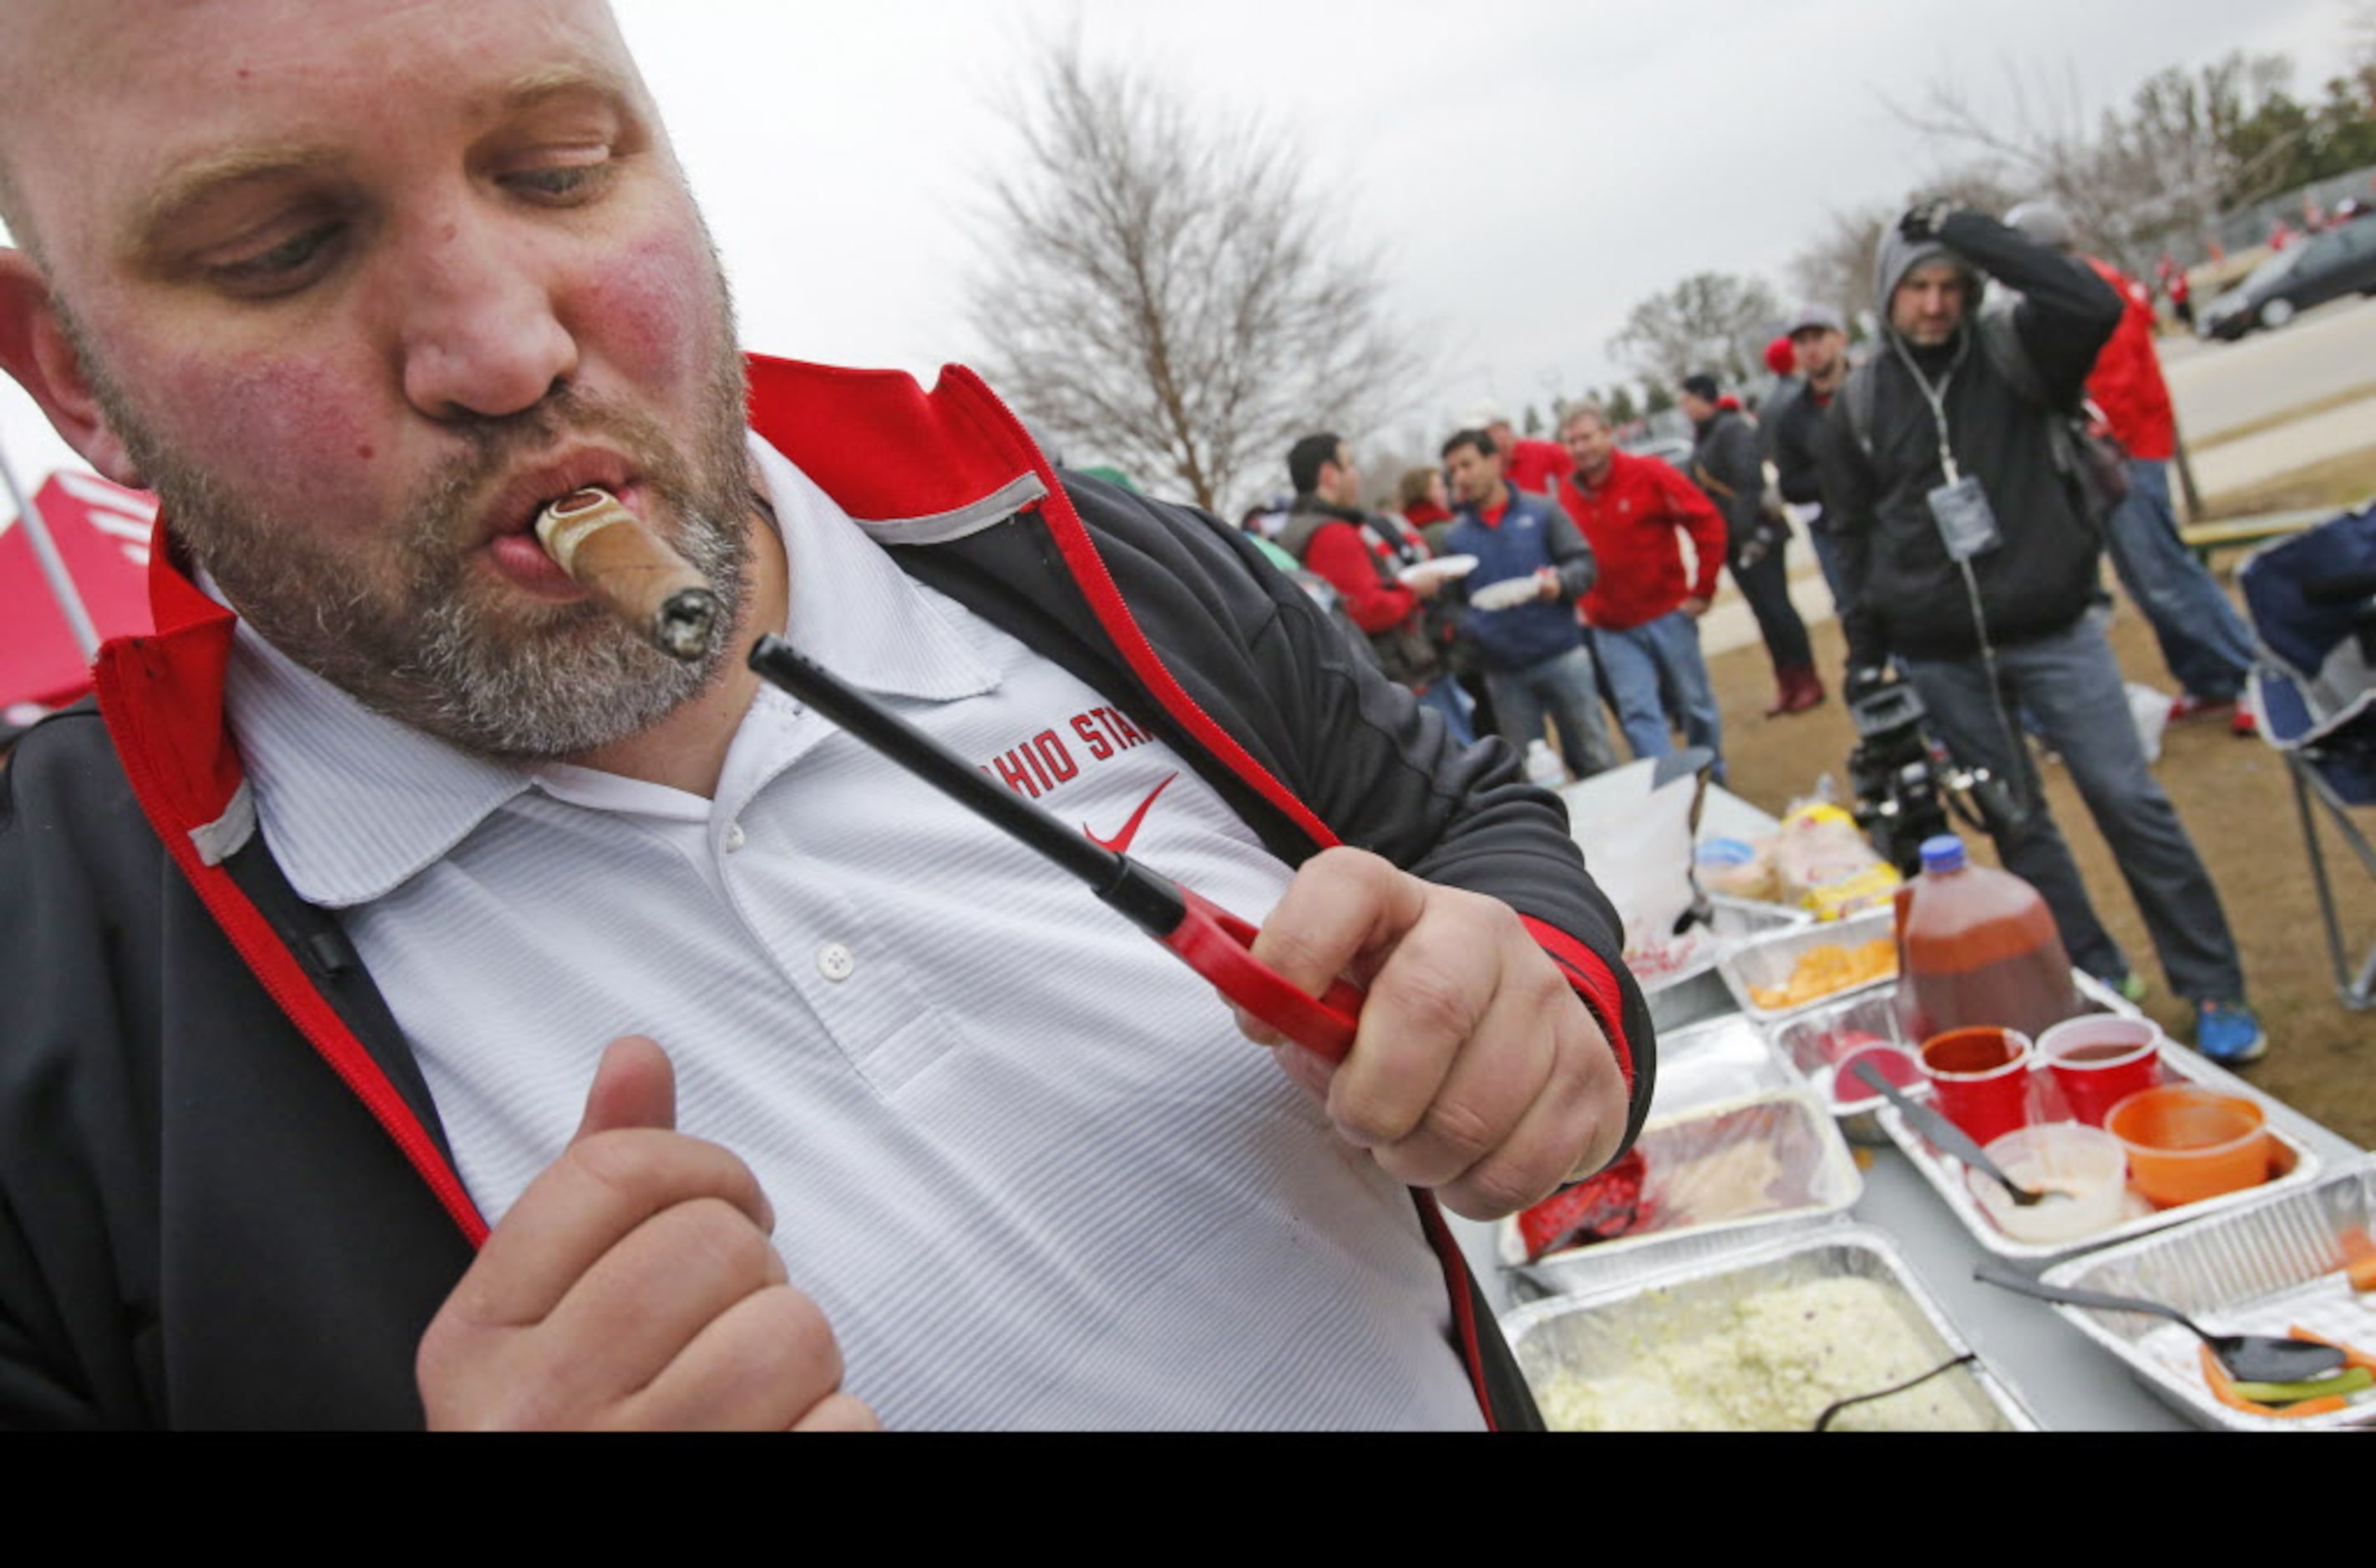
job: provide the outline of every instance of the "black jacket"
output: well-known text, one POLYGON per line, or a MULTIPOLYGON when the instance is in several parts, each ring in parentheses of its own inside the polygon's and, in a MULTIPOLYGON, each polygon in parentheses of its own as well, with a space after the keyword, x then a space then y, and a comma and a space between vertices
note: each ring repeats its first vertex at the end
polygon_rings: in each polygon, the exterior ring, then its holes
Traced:
POLYGON ((1741 550, 1770 529, 1764 506, 1764 482, 1759 438, 1747 418, 1736 410, 1720 409, 1695 430, 1690 477, 1709 497, 1726 519, 1729 551, 1736 558, 1741 550))
MULTIPOLYGON (((1760 430, 1766 435, 1767 452, 1776 469, 1776 489, 1784 501, 1798 505, 1823 504, 1820 463, 1824 427, 1829 405, 1808 384, 1801 380, 1768 403, 1763 412, 1760 430)), ((1828 528, 1827 514, 1819 516, 1811 527, 1820 529, 1828 528)))
MULTIPOLYGON (((109 645, 98 669, 101 708, 53 718, 25 738, 0 790, 0 1426, 416 1427, 415 1347, 485 1230, 454 1175, 435 1107, 402 1035, 333 916, 295 898, 261 838, 220 713, 229 618, 181 580, 160 548, 159 636, 109 645)), ((754 360, 754 424, 859 516, 928 517, 894 552, 909 569, 1077 672, 1181 751, 1277 852, 1292 863, 1341 837, 1443 883, 1493 892, 1519 909, 1631 1062, 1636 1132, 1654 1082, 1647 1008, 1619 960, 1622 933, 1584 871, 1555 801, 1525 785, 1506 747, 1451 748, 1437 717, 1361 664, 1307 599, 1218 520, 1049 469, 1001 403, 962 372, 928 398, 903 376, 873 380, 754 360), (912 510, 887 510, 882 451, 913 453, 912 510)), ((1532 1420, 1524 1386, 1431 1200, 1420 1208, 1445 1264, 1459 1347, 1502 1425, 1532 1420)))
MULTIPOLYGON (((2122 299, 2083 264, 2041 247, 1983 214, 1958 211, 1946 220, 1940 237, 1956 260, 2018 292, 2014 334, 2053 406, 2026 398, 1980 341, 1977 277, 1954 342, 1927 350, 1912 350, 1888 332, 1880 350, 1831 403, 1821 457, 1824 505, 1857 609, 1847 625, 1851 667, 1878 667, 1892 653, 1930 659, 1957 659, 1978 652, 1979 632, 1962 573, 1948 555, 1926 498, 1945 481, 1937 421, 1907 361, 1910 357, 1934 386, 1953 370, 1942 402, 1961 471, 1979 479, 2004 538, 2002 545, 1970 562, 1989 639, 2003 647, 2062 631, 2085 612, 2097 587, 2101 536, 2055 458, 2052 423, 2079 400, 2089 368, 2122 316, 2122 299), (1869 455, 1850 411, 1857 376, 1873 377, 1869 455)), ((1910 246, 1894 232, 1885 237, 1876 289, 1883 321, 1898 281, 1939 249, 1910 246)))

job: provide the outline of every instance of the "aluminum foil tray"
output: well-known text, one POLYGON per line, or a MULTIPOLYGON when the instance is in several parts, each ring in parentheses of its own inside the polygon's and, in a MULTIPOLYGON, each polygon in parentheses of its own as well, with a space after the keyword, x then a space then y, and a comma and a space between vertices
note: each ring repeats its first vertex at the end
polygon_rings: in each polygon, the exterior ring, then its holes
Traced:
POLYGON ((1775 989, 1788 985, 1800 958, 1825 944, 1854 948, 1876 940, 1892 941, 1895 933, 1895 912, 1891 907, 1863 911, 1835 922, 1811 924, 1746 940, 1724 954, 1717 963, 1718 972, 1743 1014, 1761 1023, 1771 1023, 1895 982, 1895 971, 1883 979, 1827 994, 1788 1008, 1768 1008, 1758 1003, 1751 988, 1775 989))
POLYGON ((1715 895, 1709 898, 1710 919, 1694 928, 1695 944, 1671 968, 1651 976, 1637 975, 1655 1026, 1662 1031, 1679 1028, 1737 1011, 1730 992, 1716 970, 1722 956, 1740 943, 1758 936, 1812 923, 1806 913, 1779 905, 1715 895))
MULTIPOLYGON (((2347 1238, 2376 1237, 2376 1161, 2363 1160, 2289 1194, 2070 1260, 2045 1272, 2046 1281, 2165 1301, 2215 1332, 2284 1335, 2293 1324, 2376 1353, 2376 1299, 2353 1293, 2343 1275, 2347 1238)), ((2194 1337, 2175 1323, 2144 1314, 2057 1306, 2051 1308, 2126 1364, 2155 1394, 2202 1426, 2243 1431, 2297 1431, 2376 1425, 2376 1396, 2365 1396, 2348 1410, 2291 1419, 2253 1416, 2220 1404, 2202 1382, 2194 1337)))
MULTIPOLYGON (((1644 1373, 1645 1356, 1681 1348, 1687 1354, 1731 1328, 1739 1305, 1767 1292, 1833 1279, 1860 1279, 1883 1287, 1886 1309, 1921 1348, 1921 1371, 1947 1361, 1972 1349, 1891 1241, 1877 1229, 1834 1224, 1814 1234, 1765 1244, 1622 1286, 1518 1307, 1500 1318, 1520 1367, 1549 1419, 1553 1382, 1563 1374, 1593 1379, 1644 1373)), ((2031 1431, 2039 1426, 2016 1392, 1982 1361, 1942 1374, 1904 1396, 1859 1408, 1873 1415, 1895 1408, 1896 1420, 1914 1426, 2031 1431)))
POLYGON ((1835 1125, 1802 1086, 1699 1105, 1648 1121, 1638 1142, 1648 1170, 1644 1190, 1645 1225, 1620 1238, 1556 1252, 1529 1264, 1515 1217, 1496 1227, 1500 1259, 1520 1280, 1544 1293, 1560 1294, 1595 1288, 1655 1268, 1731 1253, 1779 1230, 1802 1229, 1841 1218, 1861 1196, 1862 1179, 1835 1125), (1731 1202, 1759 1175, 1766 1176, 1756 1212, 1742 1212, 1731 1202), (1693 1217, 1695 1204, 1716 1210, 1708 1219, 1693 1217))
MULTIPOLYGON (((2315 1152, 2281 1129, 2273 1116, 2268 1127, 2273 1154, 2271 1180, 2261 1186, 2159 1211, 2132 1192, 2124 1221, 2102 1232, 2051 1243, 2018 1241, 2001 1231, 1970 1194, 1962 1162, 1939 1152, 1892 1107, 1877 1112, 1883 1128, 1984 1250, 2011 1260, 2037 1261, 2097 1249, 2205 1216, 2249 1206, 2312 1185, 2323 1167, 2315 1152)), ((2165 1040, 2161 1055, 2163 1083, 2192 1083, 2256 1100, 2267 1109, 2277 1102, 2182 1046, 2165 1040)), ((2049 1071, 2041 1064, 2033 1068, 2030 1088, 2031 1123, 2071 1119, 2049 1071)))
MULTIPOLYGON (((1881 1096, 1863 1091, 1844 1099, 1836 1087, 1834 1070, 1842 1037, 1852 1033, 1867 1035, 1912 1050, 1919 1043, 1907 1039, 1895 1009, 1894 988, 1884 987, 1852 993, 1845 999, 1823 1004, 1764 1027, 1780 1055, 1806 1078, 1818 1099, 1829 1106, 1850 1142, 1876 1145, 1891 1141, 1877 1114, 1887 1103, 1881 1096)), ((2074 983, 2091 1011, 2142 1018, 2141 1010, 2083 973, 2074 971, 2074 983)), ((1907 1091, 1916 1099, 1928 1099, 1928 1086, 1917 1084, 1907 1091)))
POLYGON ((1806 1089, 1806 1080, 1776 1050, 1755 1025, 1735 1013, 1689 1028, 1659 1034, 1657 1043, 1657 1079, 1649 1117, 1661 1120, 1699 1106, 1774 1091, 1806 1089))

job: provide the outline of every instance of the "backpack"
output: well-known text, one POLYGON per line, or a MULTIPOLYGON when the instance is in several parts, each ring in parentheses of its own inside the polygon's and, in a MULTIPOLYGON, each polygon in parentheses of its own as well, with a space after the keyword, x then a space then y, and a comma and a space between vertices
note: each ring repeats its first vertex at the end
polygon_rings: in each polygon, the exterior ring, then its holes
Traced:
MULTIPOLYGON (((2101 526, 2129 495, 2128 453, 2083 401, 2078 409, 2056 409, 2018 337, 2012 307, 2008 305, 1982 310, 1977 328, 1982 351, 2024 400, 2049 411, 2049 439, 2054 463, 2090 521, 2101 526)), ((1852 369, 1843 392, 1850 431, 1869 463, 1873 457, 1872 422, 1877 394, 1878 356, 1852 369)))

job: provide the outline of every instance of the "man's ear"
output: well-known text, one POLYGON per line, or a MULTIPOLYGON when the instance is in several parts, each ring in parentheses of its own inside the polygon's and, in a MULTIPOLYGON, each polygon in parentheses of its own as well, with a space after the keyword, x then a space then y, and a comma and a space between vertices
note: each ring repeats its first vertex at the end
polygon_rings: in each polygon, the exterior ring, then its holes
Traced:
POLYGON ((106 479, 139 489, 143 482, 119 435, 93 395, 81 361, 62 327, 46 279, 24 252, 0 246, 0 365, 30 395, 64 439, 106 479))

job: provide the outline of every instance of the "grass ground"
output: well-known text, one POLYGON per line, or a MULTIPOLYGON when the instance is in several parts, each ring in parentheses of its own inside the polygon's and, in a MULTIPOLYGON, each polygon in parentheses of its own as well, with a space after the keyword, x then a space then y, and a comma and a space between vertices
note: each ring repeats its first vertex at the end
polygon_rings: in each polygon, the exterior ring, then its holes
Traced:
MULTIPOLYGON (((2365 1147, 2376 1144, 2376 1012, 2346 1012, 2336 994, 2287 767, 2278 753, 2259 740, 2236 738, 2221 721, 2201 721, 2168 731, 2156 775, 2174 800, 2211 873, 2241 951, 2251 999, 2273 1042, 2269 1057, 2245 1072, 2258 1086, 2365 1147)), ((1764 649, 1753 645, 1710 660, 1721 708, 1731 789, 1777 814, 1829 772, 1845 790, 1845 764, 1855 736, 1837 695, 1820 709, 1790 719, 1765 719, 1773 684, 1764 649)), ((2154 987, 2144 1008, 2178 1039, 2191 1039, 2192 1010, 2168 993, 2117 867, 2064 773, 2050 765, 2045 771, 2049 804, 2073 850, 2102 918, 2154 987)), ((2323 826, 2321 834, 2354 961, 2376 940, 2376 886, 2323 826)), ((2121 603, 2114 619, 2111 638, 2127 679, 2175 691, 2144 619, 2121 603)), ((1843 649, 1835 622, 1811 628, 1827 681, 1840 669, 1843 649)), ((2376 814, 2362 813, 2362 830, 2376 836, 2376 814)))

